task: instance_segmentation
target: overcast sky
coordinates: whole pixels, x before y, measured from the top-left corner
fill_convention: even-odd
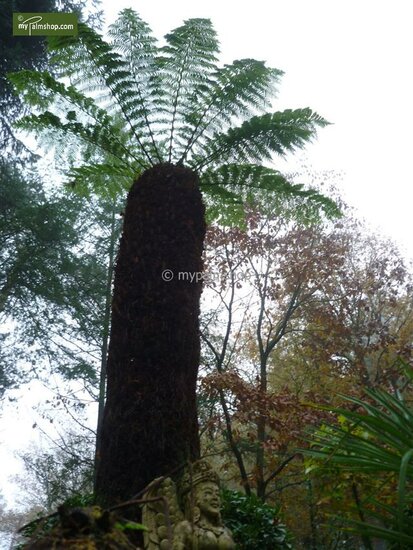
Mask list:
[[[268,65],[281,69],[285,72],[274,108],[279,109],[310,106],[334,124],[320,131],[318,141],[297,158],[298,163],[306,162],[316,170],[332,170],[345,173],[340,185],[344,195],[363,217],[398,241],[413,258],[412,176],[411,163],[411,130],[413,126],[413,80],[411,76],[413,45],[412,18],[413,6],[411,0],[384,1],[380,0],[255,0],[251,3],[237,0],[115,0],[102,0],[107,22],[113,21],[121,8],[132,7],[146,20],[159,38],[191,16],[211,18],[220,39],[223,63],[248,56],[267,61]],[[285,169],[296,169],[295,161],[290,163]]]

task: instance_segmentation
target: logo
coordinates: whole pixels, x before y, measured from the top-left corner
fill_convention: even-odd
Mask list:
[[[13,36],[76,36],[78,33],[78,24],[77,15],[72,13],[13,13]]]

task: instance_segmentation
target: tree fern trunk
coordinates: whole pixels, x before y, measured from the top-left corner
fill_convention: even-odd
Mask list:
[[[200,349],[198,316],[201,282],[190,282],[179,277],[180,272],[202,272],[202,253],[205,230],[204,210],[196,174],[187,168],[166,164],[161,164],[145,171],[132,187],[127,200],[123,231],[115,273],[110,342],[107,369],[107,396],[102,429],[101,453],[97,475],[97,496],[103,504],[110,504],[130,498],[156,477],[167,473],[189,459],[199,458],[199,441],[196,402],[196,386]],[[166,269],[174,276],[171,281],[164,281],[162,275]]]

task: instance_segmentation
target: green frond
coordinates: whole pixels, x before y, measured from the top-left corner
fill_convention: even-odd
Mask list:
[[[103,154],[113,156],[127,167],[131,161],[131,150],[126,147],[120,139],[114,139],[114,135],[106,128],[76,121],[75,114],[73,111],[69,111],[67,121],[65,122],[55,114],[47,111],[38,115],[30,115],[22,118],[16,124],[17,127],[26,131],[40,133],[44,131],[53,130],[61,134],[70,134],[78,138],[83,145],[93,146]]]
[[[195,111],[188,111],[185,116],[186,123],[192,128],[181,160],[185,161],[187,155],[196,142],[202,139],[205,132],[210,134],[230,125],[233,119],[251,117],[253,112],[264,111],[271,106],[270,100],[275,96],[276,86],[283,72],[277,69],[267,67],[264,62],[251,59],[235,60],[231,65],[226,65],[221,68],[217,68],[213,78],[207,87],[203,101],[195,104]]]
[[[367,536],[378,537],[382,540],[404,544],[399,548],[411,548],[413,521],[409,512],[412,502],[411,481],[413,474],[413,430],[413,414],[408,404],[387,392],[377,389],[370,389],[366,391],[369,400],[340,395],[353,405],[352,409],[334,408],[330,410],[341,420],[339,424],[325,425],[315,431],[307,441],[311,443],[310,448],[300,450],[304,455],[311,456],[319,461],[321,471],[333,466],[340,471],[375,476],[385,473],[391,474],[391,479],[398,479],[397,502],[393,503],[379,502],[370,496],[357,511],[359,517],[361,509],[368,521],[361,521],[350,518],[337,518],[344,526],[343,530]],[[363,408],[365,413],[356,412]]]
[[[255,116],[238,127],[231,128],[225,133],[215,134],[204,146],[204,153],[200,159],[195,161],[195,167],[200,168],[216,162],[229,161],[243,162],[270,160],[274,153],[284,156],[288,152],[301,148],[315,137],[317,127],[325,127],[329,123],[319,115],[308,108],[293,110],[286,110],[282,112],[268,113],[261,116]]]
[[[186,136],[191,132],[192,128],[186,117],[187,114],[196,111],[200,103],[204,103],[204,98],[210,84],[210,80],[216,68],[217,55],[219,51],[219,46],[215,32],[209,19],[188,19],[184,24],[165,36],[167,44],[160,49],[160,54],[158,58],[159,72],[159,86],[164,92],[163,102],[161,106],[161,111],[168,123],[169,141],[168,161],[178,161],[183,153],[182,147],[187,144],[176,147],[176,136]]]
[[[304,451],[305,454],[320,458],[349,470],[370,472],[377,471],[388,471],[399,472],[404,455],[413,448],[412,428],[413,424],[413,415],[406,404],[382,390],[375,389],[366,391],[372,403],[352,397],[341,396],[351,403],[363,408],[367,414],[363,414],[352,410],[337,408],[331,409],[335,414],[347,420],[348,426],[329,425],[327,430],[319,430],[314,433],[311,449]],[[411,477],[413,474],[413,464],[409,463],[407,468]]]
[[[55,65],[55,70],[59,76],[69,78],[73,85],[82,90],[97,90],[102,89],[105,85],[101,67],[104,67],[103,61],[107,61],[113,69],[116,64],[116,59],[109,60],[109,45],[105,43],[98,33],[84,24],[79,22],[77,36],[53,36],[48,38],[48,48],[51,54],[51,62]]]
[[[217,105],[219,113],[224,113],[228,116],[248,115],[253,111],[263,111],[269,108],[276,93],[276,86],[284,72],[274,68],[267,67],[264,62],[253,59],[243,59],[241,60],[236,60],[230,65],[226,65],[222,68],[218,69],[217,78],[217,82],[218,94],[216,94],[217,100],[213,103]]]
[[[228,164],[215,168],[209,168],[200,175],[200,189],[207,195],[220,196],[222,202],[228,205],[232,202],[259,204],[261,200],[268,204],[274,204],[274,199],[279,201],[292,200],[296,202],[295,209],[301,211],[301,215],[308,218],[312,210],[313,217],[321,211],[329,218],[340,216],[340,212],[334,201],[312,189],[305,189],[303,185],[290,183],[284,175],[273,169],[258,165],[250,164]]]
[[[55,40],[50,41],[49,46],[55,52],[69,47],[73,56],[70,62],[64,62],[65,76],[72,76],[79,75],[78,65],[73,63],[73,59],[77,59],[79,62],[83,61],[81,75],[85,76],[108,90],[116,108],[114,112],[123,118],[131,133],[142,151],[141,157],[145,157],[148,165],[153,165],[156,161],[151,153],[154,149],[154,145],[148,138],[145,124],[141,124],[141,118],[136,116],[136,101],[137,95],[134,77],[130,73],[128,65],[122,55],[116,51],[115,47],[104,40],[100,34],[80,23],[76,42],[72,37],[59,37]],[[84,73],[84,63],[88,68],[88,72]],[[135,123],[137,118],[139,119],[139,124]]]
[[[7,76],[13,85],[14,89],[21,97],[22,101],[28,105],[40,108],[41,109],[48,109],[55,101],[55,93],[53,89],[58,83],[52,76],[47,73],[39,71],[22,70],[18,72],[8,73]],[[47,74],[50,78],[50,82],[47,81]]]
[[[224,203],[221,196],[219,194],[214,197],[210,195],[206,199],[206,221],[209,225],[215,223],[224,226],[230,227],[235,226],[243,229],[246,227],[245,218],[245,206],[243,203],[237,202]]]
[[[122,55],[129,73],[128,87],[124,91],[123,101],[124,107],[136,128],[147,131],[151,143],[150,152],[160,163],[163,159],[156,138],[154,129],[159,122],[158,106],[162,99],[162,89],[158,87],[159,81],[156,77],[158,69],[156,58],[158,50],[156,45],[156,41],[149,26],[131,8],[121,11],[117,20],[109,28],[109,35],[112,39],[113,48]]]
[[[86,164],[82,166],[71,169],[67,176],[67,180],[66,185],[71,189],[84,196],[99,195],[104,195],[113,198],[129,189],[131,184],[140,172],[139,167],[127,166],[120,164],[106,162],[98,163],[94,162],[93,164]]]
[[[60,100],[66,104],[59,103],[60,108],[71,109],[75,111],[70,111],[73,119],[84,117],[89,121],[93,121],[100,126],[104,126],[115,135],[119,132],[114,129],[113,118],[107,115],[106,111],[98,107],[93,99],[84,95],[71,85],[67,87],[47,72],[22,70],[22,71],[9,74],[8,77],[15,87],[16,91],[22,95],[23,100],[32,106],[42,109],[47,109],[53,105],[57,105]]]

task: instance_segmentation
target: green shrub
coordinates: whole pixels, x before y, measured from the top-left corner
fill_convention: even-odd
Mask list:
[[[247,496],[239,492],[226,490],[223,493],[223,505],[222,514],[225,525],[232,531],[238,550],[290,550],[293,548],[291,544],[291,536],[284,525],[278,520],[279,509],[263,503],[254,495]]]

